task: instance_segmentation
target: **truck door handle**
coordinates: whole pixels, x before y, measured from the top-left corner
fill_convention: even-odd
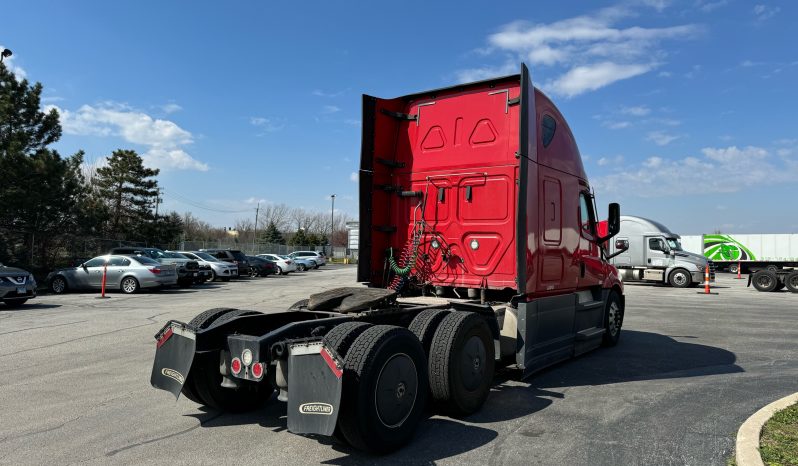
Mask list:
[[[651,263],[651,259],[649,257],[648,261],[649,265]]]
[[[465,195],[466,201],[471,202],[472,198],[472,186],[468,185],[470,186],[466,186],[466,193]]]

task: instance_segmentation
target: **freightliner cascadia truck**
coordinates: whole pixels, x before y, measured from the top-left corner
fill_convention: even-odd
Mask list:
[[[610,204],[604,236],[598,233],[595,204],[574,138],[563,116],[549,99],[533,86],[526,66],[519,74],[389,99],[364,96],[360,174],[360,260],[357,279],[368,286],[334,289],[314,294],[285,310],[210,309],[187,323],[170,320],[157,334],[151,385],[211,408],[236,412],[255,410],[272,401],[287,403],[287,429],[293,433],[332,436],[358,449],[381,454],[409,443],[430,402],[443,414],[462,415],[478,411],[488,396],[497,364],[515,368],[520,377],[593,349],[617,344],[625,312],[623,286],[602,245],[619,231],[619,204]],[[473,300],[417,296],[436,293],[440,296],[466,294]]]
[[[621,226],[615,242],[609,246],[612,254],[616,252],[616,245],[623,244],[629,248],[614,256],[612,260],[623,281],[638,281],[660,283],[682,288],[696,286],[703,282],[707,265],[710,267],[710,279],[714,280],[714,264],[702,255],[685,251],[682,247],[679,236],[660,223],[653,220],[635,216],[620,216]]]

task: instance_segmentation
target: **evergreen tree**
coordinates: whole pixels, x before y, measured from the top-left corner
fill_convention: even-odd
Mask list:
[[[269,243],[274,244],[285,244],[285,240],[274,222],[270,221],[260,239],[261,242]]]
[[[76,230],[78,215],[85,193],[81,172],[82,152],[63,159],[58,153],[47,147],[60,138],[62,132],[57,111],[53,108],[44,113],[40,108],[42,88],[40,82],[30,86],[27,80],[19,81],[4,65],[0,63],[0,235],[3,239],[3,246],[0,250],[0,260],[48,266],[45,253],[66,236]]]
[[[108,227],[108,234],[114,238],[118,238],[146,240],[149,223],[155,221],[151,212],[158,192],[157,181],[153,178],[159,174],[159,169],[152,169],[144,167],[142,158],[133,150],[116,150],[108,159],[108,164],[97,169],[96,188],[97,195],[108,205],[110,219]]]
[[[299,228],[291,239],[291,245],[296,246],[302,246],[308,244],[308,238],[305,233],[304,229]]]

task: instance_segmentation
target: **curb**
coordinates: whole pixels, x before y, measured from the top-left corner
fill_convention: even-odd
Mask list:
[[[794,393],[771,403],[760,409],[751,416],[743,423],[738,431],[736,441],[736,449],[735,458],[738,466],[764,466],[759,449],[759,445],[761,430],[764,425],[776,412],[784,409],[798,402],[798,393]]]

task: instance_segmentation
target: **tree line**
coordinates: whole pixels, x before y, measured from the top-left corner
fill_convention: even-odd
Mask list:
[[[87,168],[84,162],[84,151],[64,157],[51,147],[61,138],[62,130],[57,109],[43,111],[41,107],[42,84],[30,84],[27,79],[17,80],[15,75],[0,62],[0,263],[18,265],[40,273],[62,264],[80,251],[105,252],[113,241],[168,247],[182,240],[211,240],[229,236],[225,229],[213,227],[188,213],[157,213],[159,198],[158,169],[145,167],[142,157],[133,150],[125,149],[114,150],[99,166]],[[329,216],[280,205],[264,205],[257,229],[253,220],[243,219],[235,224],[239,237],[265,242],[311,245],[327,243],[330,227]],[[343,217],[336,221],[333,245],[346,244],[343,224],[347,219]]]

